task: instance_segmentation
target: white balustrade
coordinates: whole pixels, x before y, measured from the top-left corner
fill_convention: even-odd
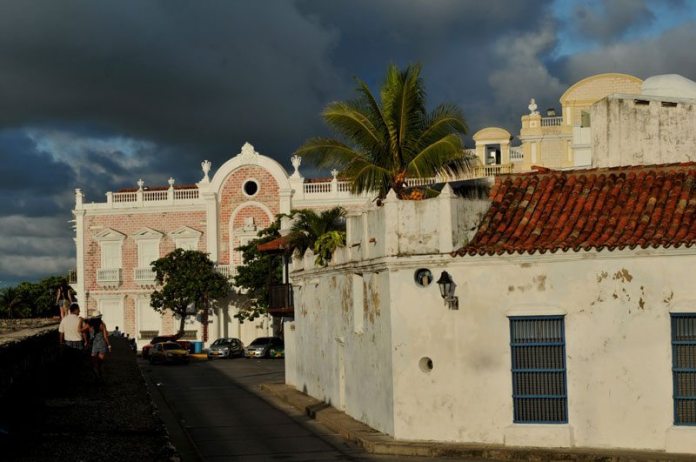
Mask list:
[[[511,147],[510,152],[510,161],[513,162],[519,162],[523,161],[524,157],[524,155],[522,151],[517,149],[512,149]]]
[[[97,270],[96,278],[98,283],[120,283],[122,279],[121,278],[121,268],[102,268]]]
[[[114,193],[113,196],[113,202],[118,203],[132,202],[136,202],[137,198],[137,193],[135,192],[123,192],[119,193]]]
[[[153,283],[156,278],[156,274],[154,270],[150,267],[142,267],[140,268],[134,268],[134,280],[139,283]]]
[[[229,279],[230,279],[237,275],[237,272],[236,267],[234,267],[230,265],[216,265],[216,271]]]
[[[167,199],[167,191],[165,190],[160,190],[158,191],[144,191],[143,196],[143,200],[146,201],[166,201]]]
[[[199,199],[199,193],[198,189],[183,189],[179,190],[174,190],[174,200],[180,200]]]
[[[542,127],[549,126],[561,126],[563,121],[563,117],[561,116],[556,116],[552,117],[542,117],[541,121],[541,125]]]
[[[321,183],[308,183],[304,184],[304,193],[306,194],[327,193],[331,193],[331,182],[323,182]]]

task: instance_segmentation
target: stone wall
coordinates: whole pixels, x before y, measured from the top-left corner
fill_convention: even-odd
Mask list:
[[[591,109],[593,167],[611,167],[623,165],[658,164],[696,161],[696,101],[628,95],[614,95],[606,98],[593,105]]]

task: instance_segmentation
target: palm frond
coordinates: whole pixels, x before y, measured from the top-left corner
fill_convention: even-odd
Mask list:
[[[365,105],[359,102],[350,101],[346,102],[334,102],[329,104],[322,113],[324,119],[330,127],[367,152],[381,150],[385,143],[384,133],[379,131],[375,124],[380,124],[379,120],[375,121],[371,120],[371,111],[366,111]]]
[[[453,133],[466,134],[468,129],[465,119],[460,109],[453,105],[443,104],[438,106],[432,111],[427,116],[424,120],[424,127],[416,144],[419,148],[418,151],[447,135]]]
[[[327,168],[337,167],[342,168],[354,161],[358,160],[365,161],[366,157],[363,152],[359,152],[339,141],[334,139],[317,137],[308,140],[294,152],[294,154],[307,159],[318,167]]]
[[[446,166],[451,163],[458,163],[465,155],[461,138],[455,134],[449,134],[430,144],[420,151],[409,163],[407,167],[406,172],[409,177],[428,177],[437,175],[439,173],[451,173]]]

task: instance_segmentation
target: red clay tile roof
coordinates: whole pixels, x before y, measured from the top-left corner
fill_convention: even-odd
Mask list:
[[[677,164],[566,171],[545,171],[497,177],[490,194],[492,203],[472,241],[452,255],[485,255],[555,251],[628,248],[666,247],[696,244],[696,163]]]
[[[257,245],[257,250],[262,253],[275,253],[284,251],[288,248],[289,240],[287,236],[282,236],[273,240]]]

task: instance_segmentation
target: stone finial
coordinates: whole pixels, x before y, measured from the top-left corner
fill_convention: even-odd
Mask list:
[[[200,181],[203,183],[208,183],[210,182],[209,175],[210,169],[211,171],[212,164],[209,160],[205,160],[201,163],[202,172],[203,170],[204,175],[203,179]]]
[[[175,183],[175,179],[172,177],[171,176],[168,180],[168,184],[170,189],[173,189],[173,187]]]
[[[299,172],[299,168],[301,164],[302,159],[299,155],[295,155],[291,157],[291,162],[294,169],[294,171],[291,176],[293,178],[301,178],[301,174]]]
[[[84,196],[80,188],[76,188],[75,191],[75,202],[77,206],[81,205],[83,204]]]
[[[143,187],[145,183],[143,179],[141,178],[136,182],[138,186],[138,190],[141,191],[143,190]]]
[[[331,174],[333,178],[333,180],[337,180],[337,176],[339,172],[337,169],[332,169],[331,172]]]
[[[528,106],[529,112],[530,110],[530,115],[536,115],[540,113],[537,110],[538,107],[534,98],[531,98],[530,103]]]

